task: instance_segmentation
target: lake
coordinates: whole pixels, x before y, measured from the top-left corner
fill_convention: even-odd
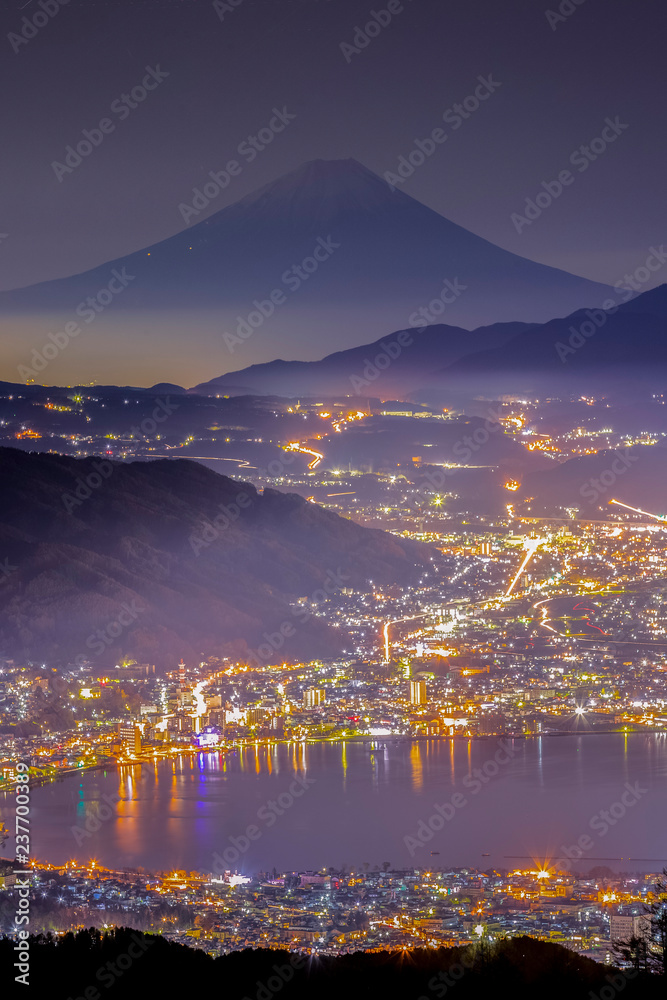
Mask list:
[[[92,771],[31,790],[32,857],[56,863],[94,858],[108,868],[212,870],[226,867],[246,874],[275,868],[279,871],[390,864],[394,867],[529,867],[564,856],[558,866],[583,869],[604,864],[617,871],[657,871],[667,859],[667,736],[635,733],[519,739],[391,741],[373,751],[361,743],[305,743],[250,747],[226,754],[204,753],[123,770]],[[0,801],[2,819],[13,829],[10,798]],[[578,843],[579,863],[566,860]]]

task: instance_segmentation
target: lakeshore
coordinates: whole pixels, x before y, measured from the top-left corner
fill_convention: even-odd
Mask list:
[[[241,872],[300,867],[316,869],[334,863],[370,860],[379,855],[401,865],[415,864],[435,851],[452,864],[506,866],[505,857],[543,857],[561,855],[591,829],[591,820],[621,800],[628,784],[639,789],[637,801],[603,831],[593,829],[592,848],[582,854],[581,864],[596,859],[659,859],[663,850],[660,831],[667,816],[667,741],[662,733],[611,733],[584,740],[583,736],[533,737],[511,740],[500,737],[431,739],[245,744],[223,751],[191,752],[77,770],[76,779],[34,787],[31,795],[33,855],[53,863],[94,858],[108,867],[183,868],[189,870],[212,870],[214,855],[249,840],[232,865]],[[419,840],[438,806],[444,809],[448,818],[428,839]],[[104,813],[105,818],[78,845],[71,830]],[[309,779],[303,795],[296,795],[298,777]],[[258,828],[258,839],[245,838],[248,827]],[[3,812],[7,818],[12,800],[3,799]]]

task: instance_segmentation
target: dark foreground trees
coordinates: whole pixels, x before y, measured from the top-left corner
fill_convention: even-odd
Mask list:
[[[667,993],[667,868],[664,868],[654,885],[652,902],[644,908],[641,932],[625,941],[616,942],[613,947],[614,956],[624,965],[629,965],[636,973],[651,973],[663,977],[663,988]]]
[[[645,1000],[663,994],[663,977],[600,965],[557,945],[525,937],[504,940],[485,946],[483,955],[475,947],[322,957],[271,950],[244,950],[214,959],[203,952],[122,927],[103,934],[93,928],[59,938],[41,937],[29,939],[29,987],[14,982],[15,941],[0,939],[0,963],[3,997],[36,997],[52,1000],[107,1000],[158,997],[162,1000],[200,996],[238,1000],[359,1000],[371,997],[434,1000],[445,997],[468,1000],[500,996],[518,1000],[612,1000],[618,995]]]

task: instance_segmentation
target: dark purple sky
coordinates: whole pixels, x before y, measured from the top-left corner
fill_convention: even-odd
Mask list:
[[[552,30],[545,14],[547,0],[408,0],[390,25],[348,64],[339,48],[382,2],[355,0],[244,0],[221,20],[209,0],[72,0],[15,54],[6,35],[39,10],[38,0],[15,0],[2,5],[2,91],[6,100],[2,169],[4,250],[2,288],[73,272],[147,245],[183,227],[176,207],[205,172],[233,155],[239,141],[265,124],[273,106],[285,104],[299,116],[289,131],[258,157],[228,193],[229,202],[308,159],[353,156],[378,173],[395,166],[398,155],[437,125],[443,110],[472,91],[477,74],[495,74],[503,89],[405,186],[405,190],[458,223],[515,252],[607,282],[665,234],[664,161],[664,41],[667,36],[667,9],[661,0],[586,0]],[[572,149],[598,135],[605,116],[619,115],[631,128],[540,225],[518,235],[508,220],[529,195],[566,165]],[[50,163],[104,115],[113,99],[142,80],[145,65],[157,63],[171,75],[62,185],[55,178]]]
[[[514,252],[607,283],[644,262],[649,248],[666,237],[664,188],[664,41],[667,36],[667,8],[662,0],[557,0],[550,8],[574,11],[551,27],[543,0],[404,0],[403,8],[364,50],[346,59],[340,48],[385,0],[240,0],[220,17],[209,0],[70,0],[15,53],[8,35],[42,10],[37,0],[7,0],[1,12],[3,56],[0,67],[6,121],[3,135],[0,288],[11,288],[80,271],[150,244],[185,228],[178,207],[207,173],[233,157],[240,141],[269,122],[274,106],[285,107],[298,117],[211,206],[212,213],[308,159],[354,157],[379,174],[396,167],[399,156],[441,123],[442,112],[474,91],[478,75],[491,75],[503,85],[404,186],[405,191],[461,225]],[[567,165],[572,150],[599,135],[607,117],[617,117],[629,127],[537,224],[518,234],[509,217]],[[110,133],[88,159],[59,183],[50,164],[109,113],[111,102],[141,82],[147,65],[158,66],[170,75]]]

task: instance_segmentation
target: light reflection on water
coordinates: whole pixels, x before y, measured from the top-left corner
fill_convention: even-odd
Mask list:
[[[591,817],[620,799],[626,782],[646,790],[635,805],[596,842],[582,866],[604,863],[618,870],[657,870],[659,864],[596,860],[600,858],[661,858],[667,851],[660,834],[667,824],[667,738],[661,735],[617,734],[589,736],[544,737],[510,742],[510,762],[490,765],[499,746],[498,739],[399,741],[384,738],[374,750],[361,743],[251,745],[228,754],[208,753],[184,755],[149,766],[125,767],[118,771],[97,771],[31,790],[33,850],[37,858],[61,863],[70,858],[95,858],[105,866],[161,869],[212,870],[214,852],[221,853],[253,823],[261,835],[240,853],[235,868],[246,873],[268,869],[288,870],[391,861],[394,866],[431,866],[437,866],[516,867],[515,857],[555,857],[589,830]],[[405,841],[457,790],[463,794],[466,804],[412,856]],[[108,819],[78,846],[71,828],[85,826],[86,814],[104,804],[104,794],[120,798]],[[315,780],[301,796],[291,797],[289,789],[298,774]],[[289,807],[266,813],[267,803],[291,800]]]

